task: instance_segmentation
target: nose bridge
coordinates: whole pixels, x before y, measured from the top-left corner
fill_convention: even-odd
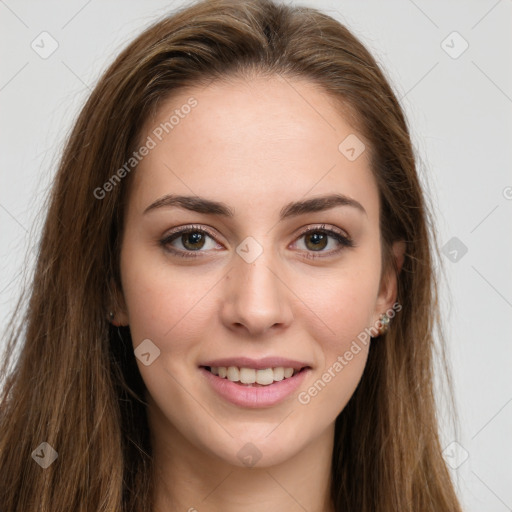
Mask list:
[[[243,324],[250,332],[264,331],[276,324],[287,324],[291,318],[290,306],[287,295],[287,290],[279,276],[279,259],[271,247],[266,246],[249,237],[237,247],[233,260],[233,268],[229,275],[229,283],[225,306],[225,320],[232,324]]]

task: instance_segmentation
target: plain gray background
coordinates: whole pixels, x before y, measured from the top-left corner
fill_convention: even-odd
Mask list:
[[[429,2],[425,0],[363,1],[300,1],[320,9],[345,23],[371,50],[385,70],[408,116],[422,179],[436,212],[441,262],[442,307],[460,422],[460,432],[456,434],[443,422],[442,439],[445,456],[466,512],[503,512],[512,509],[512,339],[510,323],[512,316],[512,40],[512,0]],[[188,2],[74,0],[66,2],[48,2],[0,0],[0,106],[1,110],[0,253],[0,325],[3,330],[23,282],[33,265],[31,249],[37,242],[41,226],[40,212],[68,130],[95,82],[117,53],[152,21]],[[58,45],[52,55],[40,55],[51,50],[53,45]]]

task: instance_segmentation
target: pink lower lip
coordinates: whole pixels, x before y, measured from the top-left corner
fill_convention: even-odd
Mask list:
[[[282,401],[293,393],[303,381],[310,368],[305,369],[291,377],[266,386],[256,387],[250,387],[238,384],[228,380],[227,378],[221,378],[213,374],[205,368],[201,367],[200,370],[215,391],[229,402],[241,407],[255,408],[270,407],[275,405]]]

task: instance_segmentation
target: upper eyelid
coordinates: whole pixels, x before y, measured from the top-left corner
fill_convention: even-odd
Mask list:
[[[299,236],[306,234],[312,231],[331,231],[335,233],[345,237],[349,239],[351,238],[349,234],[344,230],[335,226],[330,225],[323,223],[316,225],[307,227],[300,231]]]
[[[176,235],[179,235],[183,233],[190,232],[200,231],[205,233],[212,238],[216,238],[213,232],[213,228],[203,226],[195,225],[186,225],[181,227],[173,229],[162,237],[163,241],[164,240],[168,239]]]

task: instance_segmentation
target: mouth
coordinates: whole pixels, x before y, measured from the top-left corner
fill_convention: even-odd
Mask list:
[[[308,376],[312,371],[312,367],[299,365],[295,368],[288,366],[271,366],[267,368],[254,368],[242,366],[219,366],[201,365],[198,369],[204,377],[206,383],[218,397],[238,407],[252,409],[273,407],[290,398],[296,393],[298,388],[303,385]]]
[[[241,386],[250,387],[265,387],[294,377],[298,374],[312,368],[309,366],[305,366],[298,368],[286,367],[280,366],[261,369],[232,366],[220,366],[216,367],[212,366],[199,366],[203,368],[221,379],[225,379]]]

